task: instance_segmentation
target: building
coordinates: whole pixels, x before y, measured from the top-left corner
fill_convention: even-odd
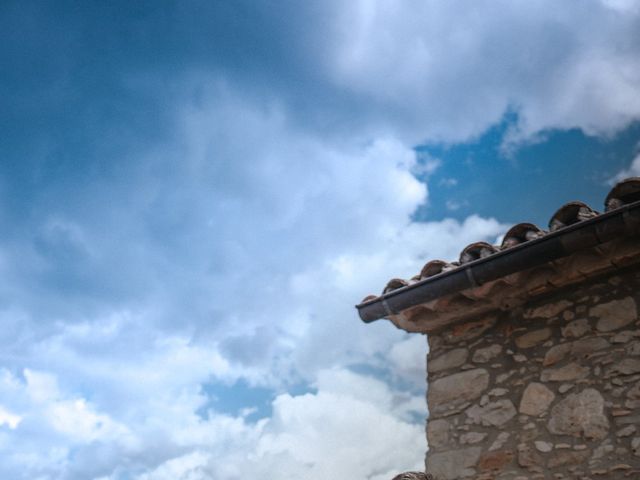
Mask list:
[[[467,479],[490,480],[640,478],[640,332],[638,314],[640,299],[640,177],[620,181],[607,195],[603,214],[578,201],[560,207],[549,222],[549,232],[527,223],[514,225],[506,234],[500,247],[481,242],[469,245],[461,252],[459,262],[430,261],[411,281],[391,279],[381,296],[369,296],[357,307],[362,321],[369,322],[385,317],[404,331],[427,334],[429,352],[427,361],[428,407],[426,471],[439,480]]]

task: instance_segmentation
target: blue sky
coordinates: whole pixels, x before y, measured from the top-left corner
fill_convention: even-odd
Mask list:
[[[450,217],[461,219],[473,213],[496,217],[503,221],[511,223],[527,220],[546,228],[549,218],[559,206],[571,200],[580,199],[598,210],[603,211],[603,193],[617,173],[627,168],[630,158],[636,157],[640,135],[640,125],[634,122],[613,136],[603,138],[587,136],[579,129],[546,132],[542,139],[530,145],[521,145],[514,151],[504,151],[503,141],[509,124],[517,120],[506,116],[502,122],[491,128],[472,141],[454,145],[423,145],[418,147],[419,155],[440,160],[441,164],[429,179],[430,201],[416,212],[415,218],[420,220],[439,219]]]
[[[412,277],[429,258],[453,259],[472,240],[495,241],[513,222],[530,221],[543,225],[562,202],[580,198],[599,208],[614,178],[640,173],[640,3],[624,0],[548,2],[330,1],[317,2],[3,2],[0,8],[0,406],[1,479],[232,480],[254,476],[278,480],[341,478],[386,480],[399,471],[421,467],[426,443],[423,435],[426,339],[404,334],[385,321],[363,326],[352,307],[367,294],[380,291],[390,277]]]

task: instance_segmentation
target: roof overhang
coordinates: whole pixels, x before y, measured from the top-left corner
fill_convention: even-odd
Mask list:
[[[432,276],[387,292],[378,297],[365,299],[357,308],[361,319],[367,323],[383,318],[388,318],[399,327],[408,331],[428,333],[460,320],[499,309],[511,308],[534,297],[640,260],[640,199],[608,211],[560,228],[547,234],[490,254]]]

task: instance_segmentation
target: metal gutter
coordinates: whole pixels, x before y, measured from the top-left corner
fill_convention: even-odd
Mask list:
[[[402,288],[398,289],[356,306],[360,317],[366,324],[399,313],[408,308],[442,297],[442,296],[478,286],[516,272],[522,271],[570,255],[576,251],[597,246],[619,237],[640,232],[640,199],[594,217],[562,228],[544,236],[509,248]]]

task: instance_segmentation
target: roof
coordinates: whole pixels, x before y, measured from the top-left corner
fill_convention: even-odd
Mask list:
[[[407,317],[416,317],[416,307],[421,307],[418,313],[423,316],[425,312],[440,315],[440,319],[431,319],[431,328],[435,328],[452,318],[471,314],[478,309],[470,308],[470,302],[489,297],[492,287],[499,283],[502,300],[508,297],[509,287],[514,297],[523,298],[522,288],[527,277],[526,298],[534,296],[567,282],[559,280],[560,276],[568,277],[569,258],[586,251],[596,264],[604,262],[595,257],[607,258],[600,270],[614,266],[616,255],[628,258],[630,247],[638,246],[638,258],[640,262],[640,243],[635,236],[640,233],[640,177],[632,177],[617,183],[610,191],[604,201],[605,213],[600,213],[584,203],[576,201],[570,202],[559,208],[550,219],[547,231],[529,223],[518,223],[507,231],[501,245],[492,245],[485,242],[475,242],[465,247],[455,262],[432,260],[426,263],[417,275],[408,280],[393,278],[388,282],[380,296],[369,295],[356,307],[362,320],[368,322],[387,317],[408,331],[428,331],[408,324]],[[546,275],[543,283],[547,288],[530,288],[532,274],[540,275],[540,267],[545,267]],[[593,266],[589,267],[583,261],[582,270],[597,271]],[[582,271],[575,281],[582,280],[589,275]],[[606,253],[604,246],[612,247]],[[489,303],[496,307],[495,301]]]

